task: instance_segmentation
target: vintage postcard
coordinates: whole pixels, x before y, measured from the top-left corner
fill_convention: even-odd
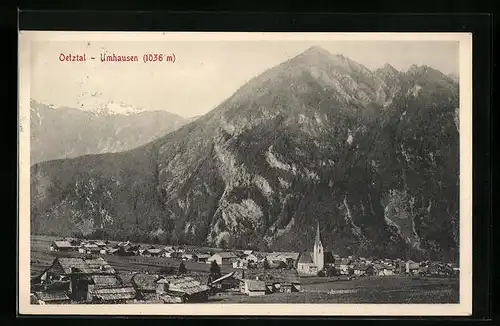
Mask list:
[[[471,315],[472,303],[472,36],[466,33],[201,33],[65,32],[21,31],[19,35],[19,314],[274,315]]]

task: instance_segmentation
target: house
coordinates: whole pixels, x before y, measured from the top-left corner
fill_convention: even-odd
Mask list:
[[[107,244],[103,241],[97,240],[99,241],[95,241],[94,244],[99,247],[102,248],[106,247]]]
[[[373,268],[371,265],[363,264],[356,264],[353,269],[353,274],[357,276],[364,276],[373,275]]]
[[[181,259],[185,261],[192,261],[194,258],[193,254],[188,253],[184,253],[183,255],[182,253]]]
[[[212,255],[206,254],[196,254],[196,256],[197,262],[204,263],[208,262],[207,261],[211,256]]]
[[[71,300],[70,299],[66,292],[62,291],[57,291],[59,292],[35,292],[35,296],[38,301],[38,304],[69,304]]]
[[[92,275],[92,281],[88,286],[88,301],[98,303],[125,303],[129,300],[135,299],[136,295],[135,289],[130,285],[124,285],[121,280],[117,275],[110,275],[103,274],[99,275]]]
[[[406,274],[414,275],[419,273],[418,272],[420,265],[417,263],[413,261],[410,260],[406,262],[405,270]]]
[[[209,285],[211,288],[217,291],[226,291],[228,290],[239,291],[240,280],[239,279],[235,277],[235,272],[231,272],[216,279],[210,282]]]
[[[347,258],[342,258],[337,262],[336,260],[336,267],[341,275],[349,275],[352,273],[352,269],[353,265],[351,259]]]
[[[116,245],[119,247],[127,247],[131,246],[131,245],[130,241],[125,241],[127,242],[120,242]]]
[[[210,288],[206,285],[204,285],[191,277],[172,275],[160,277],[154,282],[157,284],[156,289],[159,296],[165,300],[177,302],[204,302],[208,301],[208,295]]]
[[[301,283],[299,275],[297,271],[293,270],[248,270],[242,272],[241,279],[259,280],[265,282],[266,287],[268,292],[283,292],[287,293],[294,292],[299,292]]]
[[[83,253],[88,254],[96,254],[101,252],[101,248],[96,245],[92,243],[87,243],[82,246],[81,249],[83,249]],[[81,252],[80,249],[79,251]]]
[[[266,294],[267,289],[266,285],[264,281],[256,280],[244,279],[240,281],[240,292],[245,294],[249,296],[261,296]]]
[[[247,256],[253,254],[253,250],[243,250],[243,253]]]
[[[238,260],[233,261],[232,267],[235,268],[243,269],[247,269],[249,264],[247,260],[240,258],[236,259]]]
[[[105,287],[94,288],[90,293],[92,303],[115,303],[113,304],[125,303],[136,298],[136,293],[135,289],[131,286],[109,286]]]
[[[373,267],[376,275],[381,276],[390,276],[394,275],[395,266],[384,264],[374,264]]]
[[[74,250],[75,247],[68,241],[64,240],[57,240],[52,242],[49,248],[50,251],[70,251]]]
[[[162,252],[162,249],[156,248],[151,248],[144,250],[145,251],[141,254],[144,256],[153,257],[160,257]]]
[[[232,265],[233,262],[237,260],[238,257],[233,253],[231,252],[217,252],[207,259],[207,263],[212,263],[212,261],[216,261],[219,266],[222,265]]]
[[[312,252],[303,252],[298,259],[297,266],[297,270],[299,274],[306,275],[318,275],[319,272],[323,270],[324,266],[324,253],[322,244],[320,238],[320,231],[319,224],[318,222],[316,236]]]
[[[112,275],[116,272],[103,258],[94,259],[56,257],[51,266],[44,270],[38,278],[44,287],[46,292],[50,292],[54,291],[65,292],[72,301],[85,302],[89,300],[89,288],[93,287],[95,283],[93,279],[99,275]]]

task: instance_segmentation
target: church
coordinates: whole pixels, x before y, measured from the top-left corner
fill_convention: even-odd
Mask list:
[[[325,262],[325,255],[322,243],[321,244],[319,224],[318,222],[315,242],[313,248],[313,252],[303,252],[299,258],[297,265],[297,273],[304,275],[317,275],[324,268]]]

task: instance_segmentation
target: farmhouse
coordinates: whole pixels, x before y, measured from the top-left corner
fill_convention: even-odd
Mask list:
[[[216,261],[218,265],[232,265],[233,262],[237,260],[238,257],[233,253],[231,252],[219,252],[214,254],[209,258],[207,259],[207,263],[212,263],[212,261]]]
[[[62,291],[59,291],[55,292],[35,292],[35,296],[38,304],[68,304],[70,303],[70,299],[68,295],[64,292]]]
[[[156,279],[158,293],[164,296],[172,298],[180,298],[181,302],[204,302],[208,300],[208,295],[210,288],[206,285],[202,285],[201,283],[190,277],[184,276],[168,275],[170,276],[160,277],[157,281]]]
[[[358,276],[373,275],[373,268],[371,265],[363,264],[356,264],[353,269],[353,271],[354,275]]]
[[[122,286],[116,285],[118,286],[111,286],[94,288],[90,293],[91,297],[92,297],[91,301],[95,303],[127,303],[127,301],[135,299],[136,295],[136,292],[134,288],[130,286]]]
[[[222,276],[215,280],[210,283],[210,285],[213,289],[221,291],[231,290],[235,291],[239,291],[240,280],[236,278],[235,279],[235,274],[236,273],[232,272],[230,273]]]
[[[207,261],[211,256],[212,255],[206,254],[196,254],[195,256],[197,261],[201,263],[206,263]]]
[[[320,238],[320,234],[319,223],[318,223],[315,242],[313,248],[313,252],[303,252],[298,260],[297,265],[297,270],[299,274],[308,275],[317,275],[324,267],[324,253],[322,244]]]
[[[297,271],[293,270],[249,270],[244,272],[243,279],[250,279],[264,281],[268,292],[283,292],[287,293],[294,292],[299,292],[301,283],[299,275]]]
[[[261,296],[266,294],[267,287],[264,281],[257,280],[243,279],[240,283],[240,292],[245,294],[249,296]]]
[[[50,251],[70,251],[74,249],[75,248],[69,241],[63,240],[56,241],[58,240],[52,242],[49,248]]]
[[[64,293],[73,301],[87,302],[91,300],[90,292],[95,286],[99,287],[105,280],[109,283],[114,276],[115,271],[103,258],[93,259],[57,257],[51,265],[36,278],[41,281],[41,285],[47,293],[52,292]],[[114,284],[120,285],[119,280],[113,280]]]

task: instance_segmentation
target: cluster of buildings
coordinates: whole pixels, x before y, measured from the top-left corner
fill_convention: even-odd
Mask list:
[[[32,280],[31,289],[31,304],[67,304],[90,303],[94,304],[133,303],[170,303],[207,302],[209,296],[218,292],[231,292],[251,296],[264,295],[277,292],[284,292],[288,293],[300,291],[300,277],[295,271],[261,270],[246,271],[242,270],[227,274],[206,282],[189,275],[168,275],[145,273],[119,273],[102,258],[81,258],[57,257],[48,268]]]
[[[50,250],[57,251],[77,250],[81,253],[88,254],[135,256],[162,257],[180,259],[187,261],[210,264],[215,261],[219,266],[226,266],[242,270],[276,269],[281,271],[294,270],[301,276],[332,276],[336,275],[355,276],[388,276],[400,274],[427,276],[447,276],[458,275],[459,271],[457,266],[450,263],[433,262],[429,261],[419,262],[407,261],[400,259],[372,259],[352,256],[342,257],[331,252],[325,251],[321,241],[320,230],[318,223],[316,235],[312,251],[306,251],[301,253],[293,252],[277,252],[267,253],[248,250],[220,251],[203,251],[196,249],[187,249],[183,247],[165,246],[147,246],[135,245],[129,242],[123,242],[112,244],[108,241],[82,241],[78,239],[55,241],[51,244]]]
[[[180,275],[156,275],[144,273],[118,273],[102,258],[77,258],[57,257],[50,266],[32,281],[32,286],[31,302],[35,304],[91,303],[124,303],[151,302],[176,303],[206,301],[210,287],[188,276]]]

